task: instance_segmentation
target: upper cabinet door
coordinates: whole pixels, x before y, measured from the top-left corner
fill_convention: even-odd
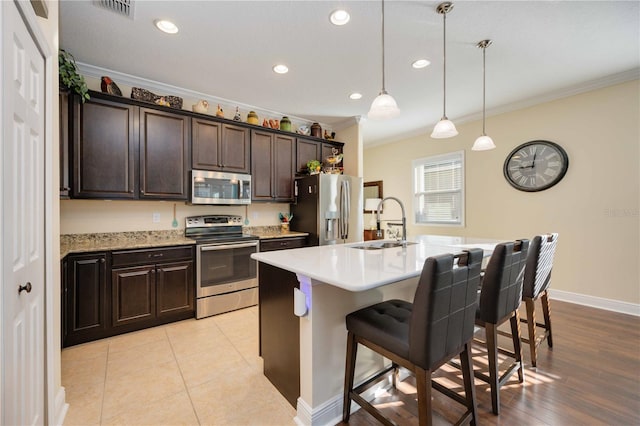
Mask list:
[[[140,198],[167,199],[187,200],[188,193],[189,147],[190,129],[190,118],[182,115],[152,109],[140,108]]]
[[[83,104],[74,96],[73,147],[73,196],[79,198],[137,198],[136,175],[138,144],[135,119],[137,120],[135,113],[137,107],[95,98]]]
[[[295,168],[295,138],[289,136],[279,135],[275,135],[274,140],[274,165],[273,169],[274,191],[274,201],[287,202],[292,202],[294,199],[293,189]]]
[[[273,134],[268,132],[257,130],[252,130],[251,135],[251,141],[252,163],[251,171],[252,179],[252,201],[272,201],[273,197],[273,188],[272,169],[274,164],[273,147]]]
[[[232,172],[232,173],[250,173],[250,149],[249,130],[242,127],[194,117],[192,121],[192,169]]]
[[[323,163],[321,148],[321,143],[313,140],[309,140],[301,138],[297,138],[296,147],[297,154],[296,167],[296,172],[303,173],[307,171],[307,162],[313,160],[317,160]]]
[[[218,122],[194,117],[192,120],[192,165],[193,169],[204,170],[221,170],[222,164],[220,153],[220,149],[222,129],[222,124]]]
[[[250,173],[250,147],[249,130],[242,127],[228,124],[224,124],[222,128],[222,133],[221,154],[223,170],[227,172],[246,173]]]

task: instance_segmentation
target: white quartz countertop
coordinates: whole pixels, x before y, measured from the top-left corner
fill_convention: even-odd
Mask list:
[[[425,261],[428,257],[445,253],[458,253],[465,249],[474,248],[483,248],[485,256],[490,256],[495,246],[502,241],[489,239],[430,235],[421,235],[407,240],[416,243],[405,247],[387,248],[376,250],[365,250],[354,248],[355,245],[379,243],[383,240],[302,248],[252,254],[253,259],[353,292],[367,290],[420,275]]]

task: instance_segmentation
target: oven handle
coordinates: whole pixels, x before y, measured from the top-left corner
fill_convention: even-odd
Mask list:
[[[202,251],[209,251],[224,250],[238,248],[257,247],[258,243],[256,240],[256,242],[237,244],[229,244],[209,245],[198,247]]]

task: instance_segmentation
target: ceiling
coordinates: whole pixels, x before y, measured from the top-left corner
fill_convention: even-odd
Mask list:
[[[163,1],[133,0],[133,20],[99,6],[97,1],[60,1],[60,47],[72,53],[79,62],[262,108],[323,123],[337,129],[361,115],[365,146],[430,132],[443,113],[443,19],[436,11],[438,1],[385,1],[386,89],[396,99],[402,115],[389,121],[366,120],[369,105],[381,89],[381,1]],[[482,51],[475,45],[485,38],[494,42],[486,51],[486,100],[488,115],[536,99],[550,99],[613,81],[637,78],[640,65],[640,1],[454,1],[454,8],[447,16],[447,116],[456,123],[479,118],[482,110]],[[157,18],[170,19],[181,29],[175,36],[159,32],[152,23]],[[329,12],[342,7],[350,13],[351,21],[343,27],[329,23]],[[427,58],[433,63],[424,69],[413,69],[410,63],[419,58]],[[280,76],[271,70],[276,63],[287,63],[290,73]],[[363,94],[361,100],[349,100],[349,94],[355,91]],[[486,133],[491,134],[489,118]]]

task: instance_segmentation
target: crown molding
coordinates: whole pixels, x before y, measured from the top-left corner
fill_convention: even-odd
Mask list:
[[[124,85],[135,87],[141,87],[158,94],[164,94],[197,100],[203,99],[207,100],[211,105],[220,104],[228,108],[232,108],[239,107],[241,110],[254,111],[260,116],[267,117],[277,117],[288,116],[291,121],[297,125],[310,125],[317,121],[302,117],[296,116],[262,108],[257,106],[243,103],[209,94],[167,84],[109,69],[100,67],[85,63],[77,62],[78,69],[82,75],[99,79],[103,76],[108,76],[113,80]],[[333,127],[323,123],[319,123],[323,128],[333,132]]]

